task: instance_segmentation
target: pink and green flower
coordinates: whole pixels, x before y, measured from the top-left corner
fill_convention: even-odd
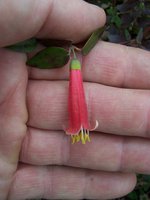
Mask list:
[[[66,134],[71,135],[72,140],[72,144],[73,143],[81,141],[83,145],[84,144],[88,141],[89,143],[90,141],[89,131],[96,129],[98,125],[98,124],[97,120],[94,128],[92,128],[89,122],[89,118],[88,113],[87,106],[85,98],[82,76],[81,71],[81,65],[79,61],[76,58],[72,60],[70,66],[70,73],[69,92],[69,100],[68,98],[69,103],[68,107],[69,117],[69,126],[67,130],[66,129]]]

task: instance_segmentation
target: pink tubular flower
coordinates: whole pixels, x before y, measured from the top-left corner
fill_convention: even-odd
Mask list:
[[[90,142],[89,132],[90,130],[94,130],[98,126],[98,122],[96,120],[96,124],[94,128],[91,128],[90,125],[88,115],[87,106],[84,93],[83,83],[81,71],[81,65],[79,61],[80,60],[74,59],[71,62],[70,69],[70,73],[69,92],[69,103],[68,107],[69,115],[69,127],[66,131],[66,134],[71,135],[72,140],[72,144],[73,143],[80,141],[84,144],[88,141]]]

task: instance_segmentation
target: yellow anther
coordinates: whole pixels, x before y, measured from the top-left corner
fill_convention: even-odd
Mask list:
[[[76,142],[79,142],[80,140],[80,135],[78,135],[80,134],[76,135]]]
[[[90,139],[89,134],[86,133],[85,136],[85,141],[91,142],[90,141]]]
[[[73,145],[76,141],[75,136],[73,135],[71,135],[72,143]]]
[[[81,139],[82,144],[86,144],[85,138],[83,136]]]
[[[80,141],[83,143],[81,144],[86,144],[87,141],[90,142],[89,132],[86,132],[86,130],[80,129],[82,130],[78,133],[80,134],[75,135],[71,135],[72,144],[76,143]]]
[[[83,129],[81,129],[80,135],[82,144],[85,144],[85,135],[83,131]]]

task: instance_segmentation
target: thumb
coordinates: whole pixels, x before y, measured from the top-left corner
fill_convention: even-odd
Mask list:
[[[82,40],[90,34],[94,30],[99,27],[104,25],[106,17],[104,11],[100,8],[94,5],[89,4],[81,0],[41,0],[43,1],[38,0],[34,1],[35,0],[2,0],[0,3],[0,11],[1,15],[0,22],[0,47],[8,45],[30,38],[34,36],[41,38],[42,37],[49,38],[66,39],[70,40],[74,42],[78,42]]]

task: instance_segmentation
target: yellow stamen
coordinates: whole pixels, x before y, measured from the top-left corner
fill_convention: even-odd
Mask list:
[[[80,140],[80,135],[77,135],[76,138],[76,142],[79,142]]]
[[[84,135],[83,128],[81,128],[80,135],[81,135],[80,138],[82,142],[82,144],[85,144],[85,139]]]
[[[72,143],[73,144],[80,141],[83,143],[81,144],[86,144],[86,142],[90,142],[91,140],[90,141],[89,131],[83,130],[83,128],[81,128],[81,132],[80,130],[79,134],[75,135],[71,135]]]
[[[89,130],[85,135],[85,140],[89,142],[92,141],[90,139],[89,132]]]
[[[71,135],[72,143],[73,145],[76,141],[76,137],[75,139],[74,135]]]

